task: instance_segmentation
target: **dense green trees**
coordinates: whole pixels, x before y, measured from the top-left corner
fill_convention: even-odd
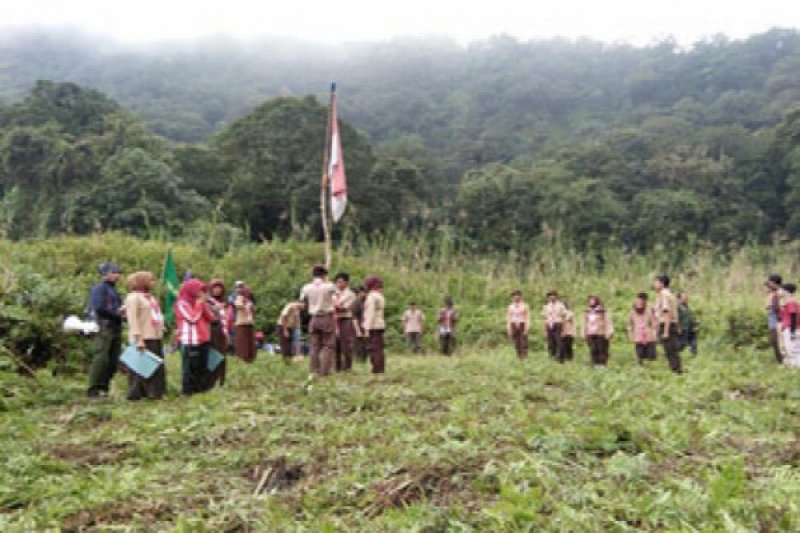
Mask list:
[[[111,227],[140,233],[156,226],[178,232],[198,220],[247,228],[251,237],[319,236],[318,190],[326,112],[319,98],[333,73],[338,78],[351,208],[337,232],[425,231],[447,226],[479,248],[493,249],[525,248],[539,237],[557,237],[587,245],[614,238],[633,248],[701,240],[735,246],[745,241],[800,236],[800,111],[800,32],[778,29],[740,41],[717,37],[683,50],[670,40],[643,48],[578,40],[521,41],[503,36],[462,47],[448,41],[411,39],[331,48],[276,40],[247,43],[211,39],[191,46],[138,51],[105,44],[101,53],[86,36],[32,33],[0,36],[0,96],[13,103],[0,107],[0,187],[3,231],[13,237]],[[38,78],[78,80],[105,91],[141,115],[141,121],[101,92],[71,83],[41,82],[26,90]]]

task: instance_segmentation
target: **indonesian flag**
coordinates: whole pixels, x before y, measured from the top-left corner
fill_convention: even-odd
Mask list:
[[[331,101],[331,127],[330,150],[328,174],[330,182],[331,202],[332,217],[334,222],[338,222],[342,217],[346,209],[347,203],[347,190],[344,159],[342,150],[338,119],[338,113],[336,96],[334,91]]]

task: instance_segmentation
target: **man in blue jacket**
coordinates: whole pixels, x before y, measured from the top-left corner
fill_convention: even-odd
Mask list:
[[[120,277],[121,271],[120,267],[113,263],[103,263],[98,269],[103,280],[92,287],[89,298],[89,318],[97,322],[100,331],[94,336],[92,349],[93,355],[90,370],[88,396],[93,397],[108,396],[110,384],[118,365],[121,349],[122,315],[123,317],[122,301],[116,289],[116,284]]]

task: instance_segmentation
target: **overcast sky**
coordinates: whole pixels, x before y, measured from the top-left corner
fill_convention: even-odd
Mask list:
[[[571,38],[587,36],[605,41],[625,41],[642,45],[672,35],[684,45],[720,32],[738,39],[775,26],[800,28],[800,0],[764,0],[745,2],[726,0],[497,0],[477,2],[466,0],[400,0],[389,2],[358,0],[218,0],[213,2],[197,0],[0,0],[0,26],[72,26],[111,36],[127,42],[147,42],[160,40],[187,39],[222,33],[243,39],[263,35],[282,35],[323,42],[383,40],[397,36],[440,35],[453,37],[464,43],[504,32],[522,38],[561,36]]]

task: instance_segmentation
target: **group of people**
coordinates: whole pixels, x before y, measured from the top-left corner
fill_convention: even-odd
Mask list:
[[[368,275],[363,285],[350,289],[350,275],[341,271],[329,282],[327,268],[319,265],[312,268],[311,281],[303,286],[298,299],[285,304],[278,317],[275,334],[286,362],[299,354],[298,341],[307,330],[311,372],[320,375],[351,370],[354,359],[370,361],[372,373],[385,373],[385,302],[382,279]],[[255,298],[246,284],[237,280],[234,292],[226,298],[224,282],[216,278],[207,284],[193,277],[181,284],[174,307],[176,343],[182,357],[182,393],[191,395],[225,383],[225,354],[233,353],[246,363],[255,360],[257,349],[254,325]],[[116,286],[122,272],[117,264],[105,263],[99,268],[103,280],[90,289],[89,316],[99,326],[94,338],[88,395],[106,396],[121,355],[123,322],[129,324],[128,344],[141,351],[164,356],[165,316],[152,293],[156,278],[149,272],[137,272],[127,276],[128,293],[123,303]],[[647,291],[638,293],[626,321],[627,335],[639,363],[657,358],[657,344],[661,345],[672,372],[683,373],[681,353],[686,347],[696,356],[698,321],[690,308],[687,292],[672,293],[667,274],[654,278],[655,299],[651,305]],[[548,291],[541,315],[549,356],[561,363],[573,360],[576,332],[587,342],[591,364],[600,367],[607,365],[615,329],[611,313],[596,294],[588,297],[578,331],[577,316],[556,290]],[[771,343],[777,362],[800,367],[799,304],[795,298],[796,285],[783,283],[781,276],[773,274],[765,283],[768,295],[766,305]],[[506,330],[519,359],[527,358],[532,315],[520,289],[513,292],[506,313]],[[161,398],[166,391],[166,371],[163,364],[147,379],[128,369],[128,399]],[[459,316],[449,295],[437,314],[436,324],[441,352],[447,356],[453,353]],[[402,328],[410,352],[421,353],[425,325],[425,315],[413,301],[402,315]],[[304,315],[311,319],[304,329]]]
[[[770,344],[773,350],[775,358],[778,363],[793,367],[800,367],[800,337],[797,332],[799,326],[798,319],[800,315],[800,306],[795,297],[796,285],[791,283],[783,283],[782,277],[778,274],[771,274],[765,282],[765,288],[767,293],[766,310]]]
[[[128,377],[128,399],[137,400],[143,398],[160,399],[166,391],[166,368],[162,363],[151,376],[144,377],[131,368],[119,364],[123,341],[122,335],[123,323],[128,323],[128,345],[162,358],[164,354],[165,318],[158,300],[152,293],[156,279],[151,272],[135,272],[127,277],[128,294],[123,301],[117,290],[117,284],[121,276],[121,268],[113,263],[105,263],[98,267],[102,280],[91,288],[89,299],[88,316],[98,327],[93,339],[93,355],[91,363],[88,393],[90,397],[107,396],[112,378],[120,365]],[[181,391],[188,395],[206,391],[216,385],[224,385],[226,369],[225,354],[232,352],[246,362],[252,362],[257,354],[254,329],[254,299],[250,290],[243,282],[237,280],[235,291],[226,299],[223,280],[216,279],[207,284],[201,280],[192,278],[181,284],[174,306],[176,341],[182,357]]]
[[[671,370],[676,373],[682,373],[681,351],[688,347],[696,356],[698,322],[689,307],[688,296],[684,291],[675,296],[670,289],[670,278],[665,274],[654,279],[655,302],[650,306],[648,293],[642,292],[637,295],[626,323],[627,334],[639,362],[656,358],[658,342],[662,345]],[[576,333],[576,315],[556,290],[548,291],[541,314],[544,322],[544,332],[550,357],[562,363],[572,360],[574,356],[574,340]],[[611,313],[598,296],[590,295],[582,318],[580,335],[587,343],[592,364],[599,367],[606,366],[610,355],[610,343],[615,331]],[[512,300],[506,311],[506,330],[520,359],[527,358],[529,333],[532,321],[530,307],[525,302],[521,291],[517,290],[511,294]]]

